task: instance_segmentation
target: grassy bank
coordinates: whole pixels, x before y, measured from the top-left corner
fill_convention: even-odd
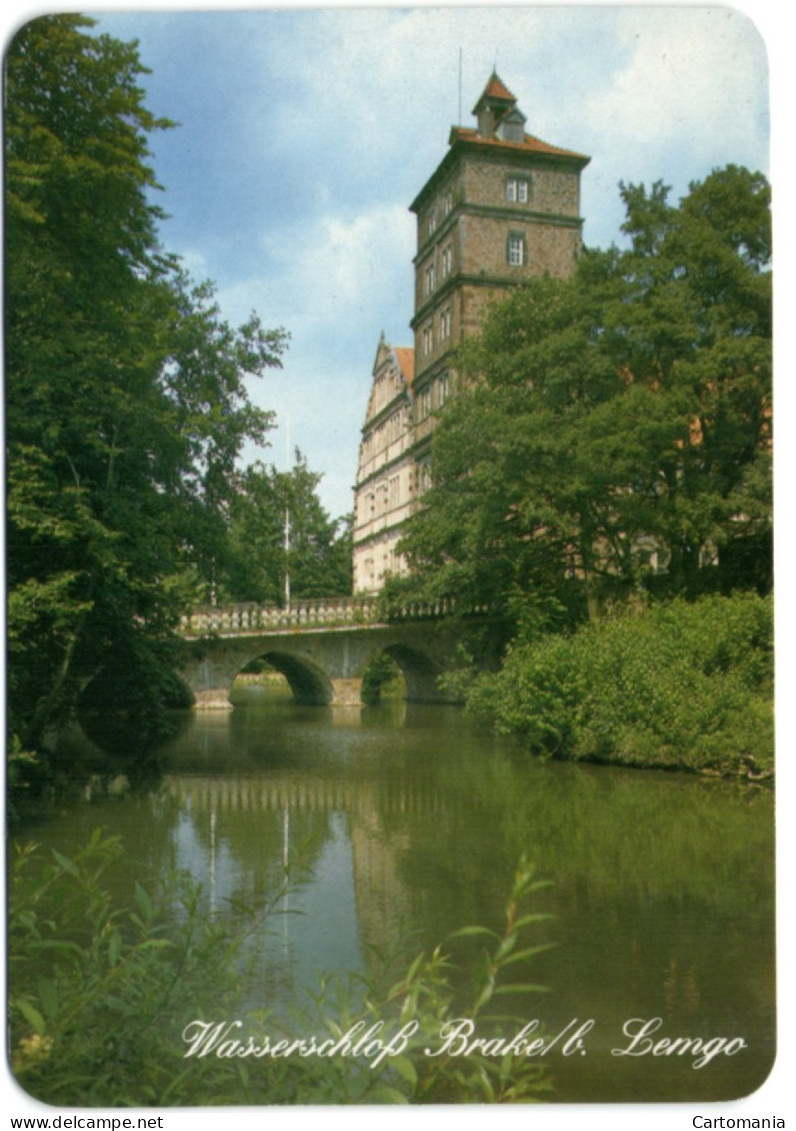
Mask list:
[[[677,601],[615,614],[573,633],[514,642],[499,673],[478,677],[469,692],[468,710],[491,721],[500,732],[517,734],[532,753],[548,757],[701,772],[762,780],[773,776],[773,612],[771,600],[752,594],[707,597],[692,603]]]

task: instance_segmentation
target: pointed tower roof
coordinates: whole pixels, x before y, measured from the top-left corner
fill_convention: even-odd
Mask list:
[[[506,104],[505,109],[516,104],[517,99],[508,89],[493,69],[492,74],[478,101],[473,109],[472,114],[477,115],[481,107],[487,100],[491,102],[501,102]]]
[[[511,114],[519,113],[516,103],[516,98],[507,88],[494,70],[472,113],[477,117],[479,135],[487,139],[492,138],[502,122]],[[515,125],[513,133],[518,135],[518,139],[522,141],[522,130]]]
[[[381,333],[373,366],[373,373],[377,370],[391,354],[392,350],[390,344],[387,340],[383,329]]]

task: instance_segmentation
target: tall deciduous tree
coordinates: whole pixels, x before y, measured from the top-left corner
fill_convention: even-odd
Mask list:
[[[350,595],[352,588],[352,550],[350,524],[329,518],[316,492],[322,476],[309,470],[304,455],[297,451],[294,465],[288,473],[258,464],[248,467],[239,478],[237,490],[229,511],[229,538],[225,557],[218,564],[219,599],[284,603],[287,573],[291,599]]]
[[[36,746],[48,724],[72,710],[83,688],[100,670],[124,674],[128,692],[146,715],[168,694],[167,657],[185,563],[210,559],[237,454],[245,440],[264,441],[271,415],[251,405],[244,379],[279,364],[285,333],[264,330],[256,317],[237,330],[222,321],[209,284],[194,286],[157,241],[158,207],[150,200],[157,184],[149,164],[148,134],[171,124],[148,113],[138,81],[143,71],[135,45],[87,32],[93,21],[63,14],[34,20],[17,34],[6,57],[6,242],[7,282],[6,339],[8,471],[9,646],[11,724],[25,744]]]
[[[453,594],[465,604],[487,601],[517,609],[548,596],[572,610],[598,607],[602,598],[648,582],[691,597],[705,588],[766,587],[770,580],[771,310],[769,189],[763,176],[730,166],[693,185],[678,208],[670,204],[665,187],[623,186],[629,249],[585,254],[572,280],[533,280],[491,311],[481,335],[460,350],[462,389],[444,408],[434,441],[433,484],[403,543],[415,571],[414,587],[431,597]],[[653,580],[650,559],[666,571]]]

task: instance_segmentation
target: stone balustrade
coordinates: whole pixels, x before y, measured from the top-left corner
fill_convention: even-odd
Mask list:
[[[207,606],[199,608],[181,618],[180,634],[186,638],[200,638],[214,635],[227,636],[250,635],[270,632],[312,630],[347,627],[368,628],[388,622],[439,618],[452,615],[455,610],[453,598],[445,598],[435,602],[411,602],[390,608],[386,614],[377,596],[359,596],[347,598],[321,598],[296,600],[286,607],[269,604],[243,603],[215,607]],[[488,608],[480,606],[471,610],[475,615],[486,613]]]
[[[201,637],[215,634],[226,635],[238,635],[292,629],[312,629],[374,624],[377,618],[377,599],[364,597],[356,598],[302,599],[283,607],[271,604],[242,603],[216,607],[202,607],[182,617],[180,631],[182,636]]]

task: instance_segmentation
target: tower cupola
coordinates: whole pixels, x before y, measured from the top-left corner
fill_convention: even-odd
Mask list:
[[[477,131],[480,136],[488,139],[494,137],[502,120],[511,112],[515,111],[517,99],[507,88],[494,70],[487,84],[472,112],[478,119]],[[525,121],[518,109],[516,113]]]

